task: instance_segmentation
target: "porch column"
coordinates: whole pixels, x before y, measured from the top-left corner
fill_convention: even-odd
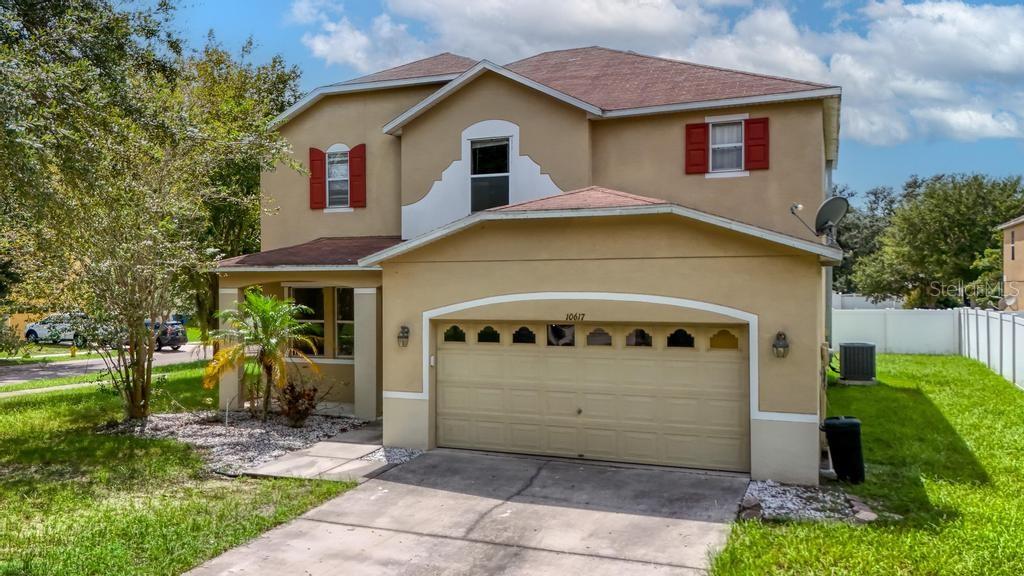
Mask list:
[[[245,398],[242,380],[240,376],[240,370],[229,370],[221,375],[219,382],[219,407],[223,410],[239,410],[243,408]],[[218,310],[233,310],[237,308],[237,302],[243,299],[243,290],[238,288],[220,288],[218,294]]]
[[[376,420],[378,412],[377,386],[378,362],[378,292],[377,288],[354,288],[354,413],[357,418],[371,421]]]

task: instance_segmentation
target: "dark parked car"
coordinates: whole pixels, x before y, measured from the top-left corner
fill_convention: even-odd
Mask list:
[[[157,323],[156,350],[161,350],[164,346],[168,346],[173,350],[178,350],[184,344],[188,342],[186,327],[182,323],[175,321],[169,321],[165,323]],[[148,320],[145,325],[149,326]]]

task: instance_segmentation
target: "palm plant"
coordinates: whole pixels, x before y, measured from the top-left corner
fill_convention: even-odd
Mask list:
[[[205,369],[203,379],[203,386],[208,389],[216,385],[221,375],[246,363],[247,351],[255,351],[255,361],[263,377],[262,416],[265,421],[269,413],[271,392],[275,385],[278,389],[285,387],[288,357],[298,357],[308,362],[315,371],[319,368],[296,345],[315,350],[315,344],[307,334],[309,326],[297,319],[300,315],[312,312],[308,307],[296,304],[290,299],[281,299],[263,294],[257,289],[248,289],[244,295],[244,301],[237,304],[237,310],[223,310],[216,314],[224,328],[211,332],[210,340],[219,343],[219,349]]]

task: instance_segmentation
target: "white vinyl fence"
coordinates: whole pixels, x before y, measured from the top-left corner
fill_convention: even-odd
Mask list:
[[[927,310],[915,309],[853,310],[833,309],[832,346],[837,349],[841,343],[859,342],[874,343],[878,353],[935,354],[960,354],[960,337],[958,325],[958,310]]]
[[[984,310],[962,308],[957,310],[960,320],[961,355],[983,362],[993,371],[1019,386],[1024,386],[1024,317],[1015,313],[1000,312]]]

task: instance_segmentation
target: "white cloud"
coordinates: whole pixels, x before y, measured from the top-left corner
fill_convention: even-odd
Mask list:
[[[827,8],[836,12],[832,29],[813,30],[795,25],[789,3],[775,2],[747,7],[751,0],[474,0],[386,0],[385,11],[365,27],[356,26],[337,10],[337,2],[293,0],[291,18],[317,27],[302,40],[319,58],[367,72],[446,50],[502,63],[548,50],[594,44],[843,86],[843,135],[872,144],[891,144],[925,136],[967,140],[998,137],[1024,137],[1024,6],[969,5],[960,1],[934,0],[906,4],[900,0],[871,0],[864,4],[843,0],[830,0]],[[425,32],[417,37],[408,32],[406,22],[416,22]]]
[[[345,65],[364,73],[391,67],[427,56],[426,45],[409,34],[405,25],[396,24],[388,14],[381,14],[374,19],[369,29],[364,31],[355,26],[345,16],[338,20],[322,19],[319,33],[306,33],[301,40],[315,55],[330,64]]]

